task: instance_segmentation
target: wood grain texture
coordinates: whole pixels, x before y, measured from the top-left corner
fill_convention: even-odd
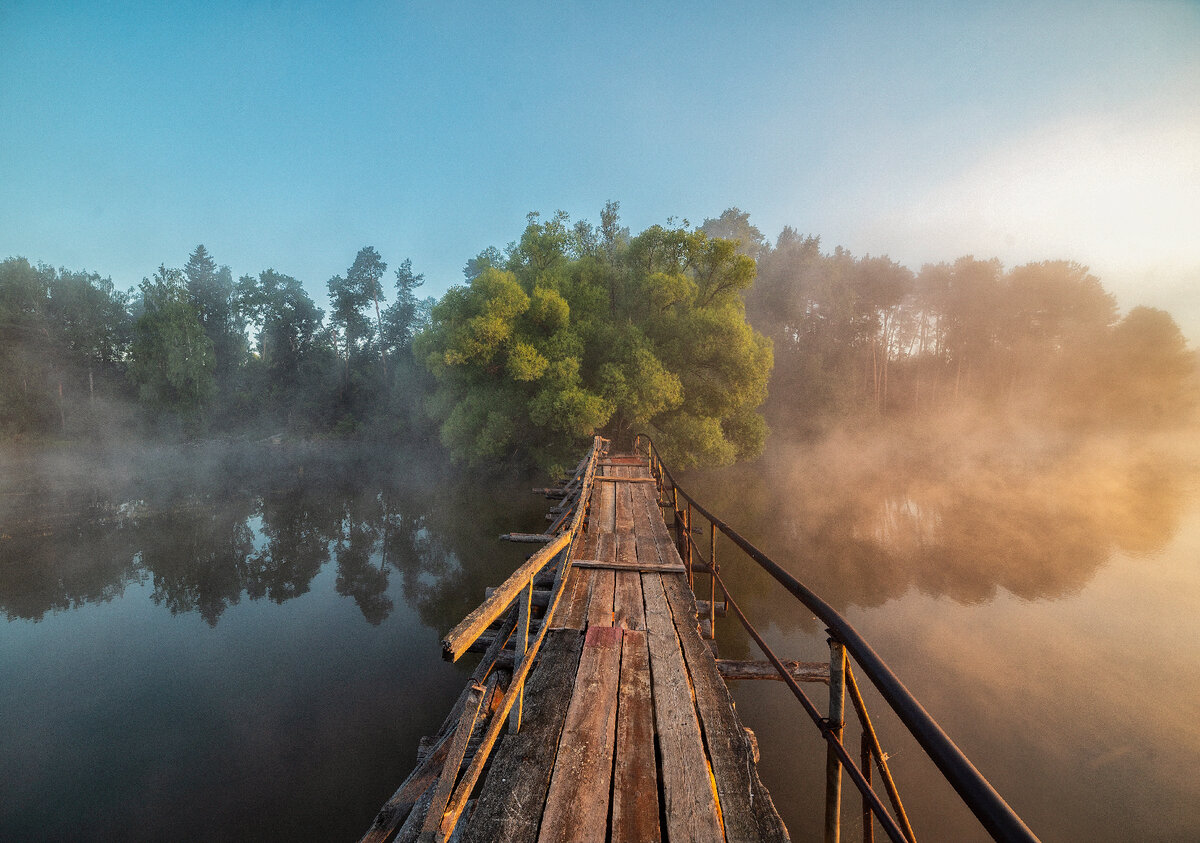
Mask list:
[[[634,571],[616,571],[613,625],[632,630],[645,630],[645,615],[640,574]]]
[[[654,719],[650,678],[649,652],[646,633],[636,630],[626,630],[623,637],[612,803],[611,836],[612,843],[658,843],[661,838],[657,775],[654,745]]]
[[[583,636],[576,630],[549,630],[542,650],[538,667],[530,677],[521,732],[505,737],[497,749],[474,810],[465,830],[465,840],[480,843],[503,840],[525,843],[536,839],[559,740],[583,644]]]
[[[485,691],[484,687],[476,684],[470,687],[462,715],[455,730],[441,775],[434,789],[422,830],[421,837],[433,840],[463,761],[466,754],[468,742],[475,727]]]
[[[735,712],[732,699],[707,645],[696,632],[695,599],[683,575],[670,575],[661,578],[691,681],[714,779],[727,841],[788,840],[787,832],[769,796],[758,777],[744,728]]]
[[[723,839],[715,791],[711,783],[708,765],[687,672],[675,627],[659,574],[642,574],[642,584],[645,604],[655,722],[661,756],[662,785],[667,836],[671,840],[717,841]]]
[[[587,620],[588,628],[597,627],[613,627],[613,618],[615,598],[615,572],[607,569],[593,569],[591,573],[591,594],[589,600]]]
[[[569,570],[563,596],[552,620],[552,628],[565,628],[581,630],[585,627],[587,616],[590,593],[590,582],[591,574],[589,570],[573,566]]]
[[[612,627],[588,627],[569,708],[566,713],[538,839],[540,843],[564,843],[604,840],[608,823],[615,742],[623,629]]]

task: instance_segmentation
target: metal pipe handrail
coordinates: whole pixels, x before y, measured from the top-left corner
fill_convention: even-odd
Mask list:
[[[843,644],[881,695],[987,831],[998,841],[1038,841],[1036,836],[923,707],[884,661],[850,623],[828,604],[764,553],[709,511],[678,485],[660,458],[657,462],[663,476],[670,481],[673,495],[677,494],[727,537],[825,624],[831,635]],[[655,450],[653,440],[645,434],[637,434],[635,448],[644,440]]]

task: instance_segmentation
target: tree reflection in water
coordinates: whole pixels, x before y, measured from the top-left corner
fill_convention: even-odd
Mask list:
[[[1079,591],[1116,550],[1145,555],[1161,549],[1177,530],[1187,503],[1189,462],[1177,460],[1171,447],[1132,446],[1128,440],[1096,437],[1045,439],[1007,431],[973,437],[912,430],[903,435],[838,434],[808,446],[773,442],[758,462],[729,469],[690,473],[679,478],[685,489],[838,609],[878,606],[911,590],[968,604],[992,600],[1001,589],[1027,600],[1057,598]],[[767,577],[722,543],[721,561],[733,567],[735,596],[758,616],[811,631],[816,622],[804,612],[780,611],[789,598]]]
[[[395,608],[388,584],[391,572],[399,573],[404,599],[428,626],[448,628],[481,597],[482,585],[501,579],[520,557],[494,540],[498,533],[534,525],[544,509],[520,483],[507,494],[483,489],[422,457],[401,454],[385,459],[368,449],[340,446],[286,450],[228,446],[200,454],[156,451],[93,462],[51,463],[33,457],[9,466],[0,518],[0,608],[8,619],[40,620],[46,614],[119,597],[130,582],[150,582],[153,600],[175,613],[196,612],[213,627],[226,609],[245,597],[281,603],[307,593],[326,562],[336,560],[336,593],[353,600],[369,624],[380,625]],[[462,587],[477,574],[486,578],[478,587]]]

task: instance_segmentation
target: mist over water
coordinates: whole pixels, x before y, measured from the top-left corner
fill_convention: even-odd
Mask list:
[[[528,492],[537,481],[463,476],[432,456],[361,443],[121,445],[7,449],[0,467],[0,773],[10,784],[0,811],[0,837],[192,839],[354,838],[411,767],[420,737],[435,731],[465,679],[469,664],[442,663],[438,640],[529,552],[495,540],[499,532],[543,530],[546,502]],[[682,485],[847,616],[987,777],[1044,839],[1193,839],[1199,832],[1191,806],[1200,796],[1189,767],[1200,750],[1193,714],[1199,659],[1200,453],[1189,435],[1078,435],[1042,432],[965,415],[938,425],[843,428],[805,442],[774,437],[758,462],[681,476]],[[739,713],[760,738],[763,776],[795,840],[819,835],[825,750],[779,683],[734,684]],[[975,821],[872,689],[863,688],[921,840],[982,839]],[[829,656],[822,627],[724,541],[717,550],[738,602],[784,657],[821,661]],[[720,656],[761,658],[734,619],[718,620]],[[846,835],[857,835],[857,800],[846,790]],[[823,708],[825,687],[808,687]]]
[[[1186,770],[1200,751],[1200,733],[1194,722],[1200,635],[1195,608],[1200,597],[1200,457],[1193,435],[1131,436],[1051,435],[970,418],[952,426],[837,432],[808,443],[773,441],[758,463],[681,477],[683,486],[840,611],[870,642],[979,769],[1044,840],[1195,839],[1200,830],[1194,810],[1200,787]],[[795,839],[820,837],[825,750],[794,699],[777,683],[740,683],[734,691],[743,720],[759,734],[764,778]],[[919,838],[937,840],[986,839],[969,813],[872,688],[866,698]],[[829,654],[822,625],[771,580],[723,542],[717,551],[736,599],[782,657],[825,662]],[[763,658],[734,618],[717,622],[722,658]],[[858,799],[851,788],[844,797],[852,836],[858,835]],[[813,685],[808,692],[825,708],[826,687]],[[847,732],[857,748],[857,725]]]
[[[529,548],[499,543],[499,532],[542,529],[545,501],[529,494],[529,483],[493,478],[486,485],[455,475],[435,460],[378,446],[324,444],[279,447],[224,445],[5,453],[0,503],[0,774],[7,783],[0,809],[0,839],[354,839],[412,766],[419,737],[435,732],[465,680],[467,667],[443,663],[437,639],[524,559]]]

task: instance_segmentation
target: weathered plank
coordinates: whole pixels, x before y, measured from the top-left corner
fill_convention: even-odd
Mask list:
[[[548,631],[538,667],[530,677],[521,732],[506,736],[497,749],[471,818],[466,826],[465,840],[480,843],[501,840],[518,842],[536,840],[543,806],[583,644],[583,637],[576,629],[553,630]]]
[[[594,481],[599,482],[626,484],[642,484],[655,482],[654,478],[642,477],[625,477],[610,475],[598,475],[594,477]]]
[[[615,571],[615,591],[613,625],[633,630],[645,630],[645,617],[640,574],[633,571]]]
[[[592,504],[597,522],[598,528],[601,533],[610,532],[614,529],[615,517],[615,488],[612,484],[604,483],[594,484]]]
[[[622,483],[615,487],[615,512],[614,529],[618,534],[632,531],[634,527],[633,508],[633,503],[630,484],[634,480],[628,477],[626,482]]]
[[[528,533],[508,533],[498,536],[501,541],[520,543],[548,543],[553,541],[558,537],[552,534],[546,534],[538,533],[534,534]]]
[[[708,766],[683,656],[661,580],[664,575],[642,574],[642,584],[645,603],[655,721],[661,754],[664,812],[668,840],[723,840],[715,792],[708,771]]]
[[[681,564],[663,565],[655,563],[645,563],[636,561],[632,564],[624,564],[614,561],[610,562],[593,559],[581,559],[572,561],[573,567],[584,569],[604,569],[618,571],[666,573],[686,573],[686,568]]]
[[[695,599],[683,576],[661,576],[662,586],[672,613],[674,624],[687,666],[710,760],[727,841],[788,840],[788,835],[768,793],[758,778],[745,732],[734,710],[732,699],[707,646],[696,632]]]
[[[472,685],[488,681],[505,642],[510,636],[515,624],[515,618],[510,618],[499,631],[473,672],[468,684],[460,694],[440,728],[431,746],[408,777],[378,813],[369,829],[359,843],[382,843],[415,811],[414,807],[423,794],[439,776],[447,754],[454,729],[468,700]],[[418,820],[414,833],[419,832],[421,824]]]
[[[571,535],[569,531],[559,535],[555,540],[536,552],[487,598],[449,633],[442,640],[444,656],[456,661],[480,635],[501,615],[508,610],[513,601],[530,580],[550,562],[554,556],[570,543]]]
[[[784,680],[772,662],[762,661],[746,661],[718,659],[716,664],[720,674],[725,681],[744,680]],[[784,659],[783,663],[794,680],[802,682],[818,682],[829,684],[829,666],[827,662],[803,662]]]
[[[591,593],[589,601],[587,621],[588,627],[613,627],[613,618],[615,598],[615,571],[603,569],[593,569],[591,573]]]
[[[419,840],[435,843],[436,833],[466,753],[467,745],[475,726],[484,694],[484,687],[476,684],[471,686],[462,714],[453,736],[442,773],[433,792]]]
[[[627,629],[623,637],[612,805],[611,840],[615,843],[656,843],[661,840],[656,763],[654,749],[654,721],[650,680],[649,651],[645,632]],[[627,575],[631,579],[641,580],[634,575]]]
[[[591,571],[573,565],[568,573],[564,594],[552,620],[552,628],[565,628],[582,630],[586,622],[590,592],[590,583]]]
[[[595,841],[604,839],[608,822],[614,753],[623,629],[592,626],[587,632],[569,708],[566,714],[543,814],[539,843],[562,843],[566,841]]]

